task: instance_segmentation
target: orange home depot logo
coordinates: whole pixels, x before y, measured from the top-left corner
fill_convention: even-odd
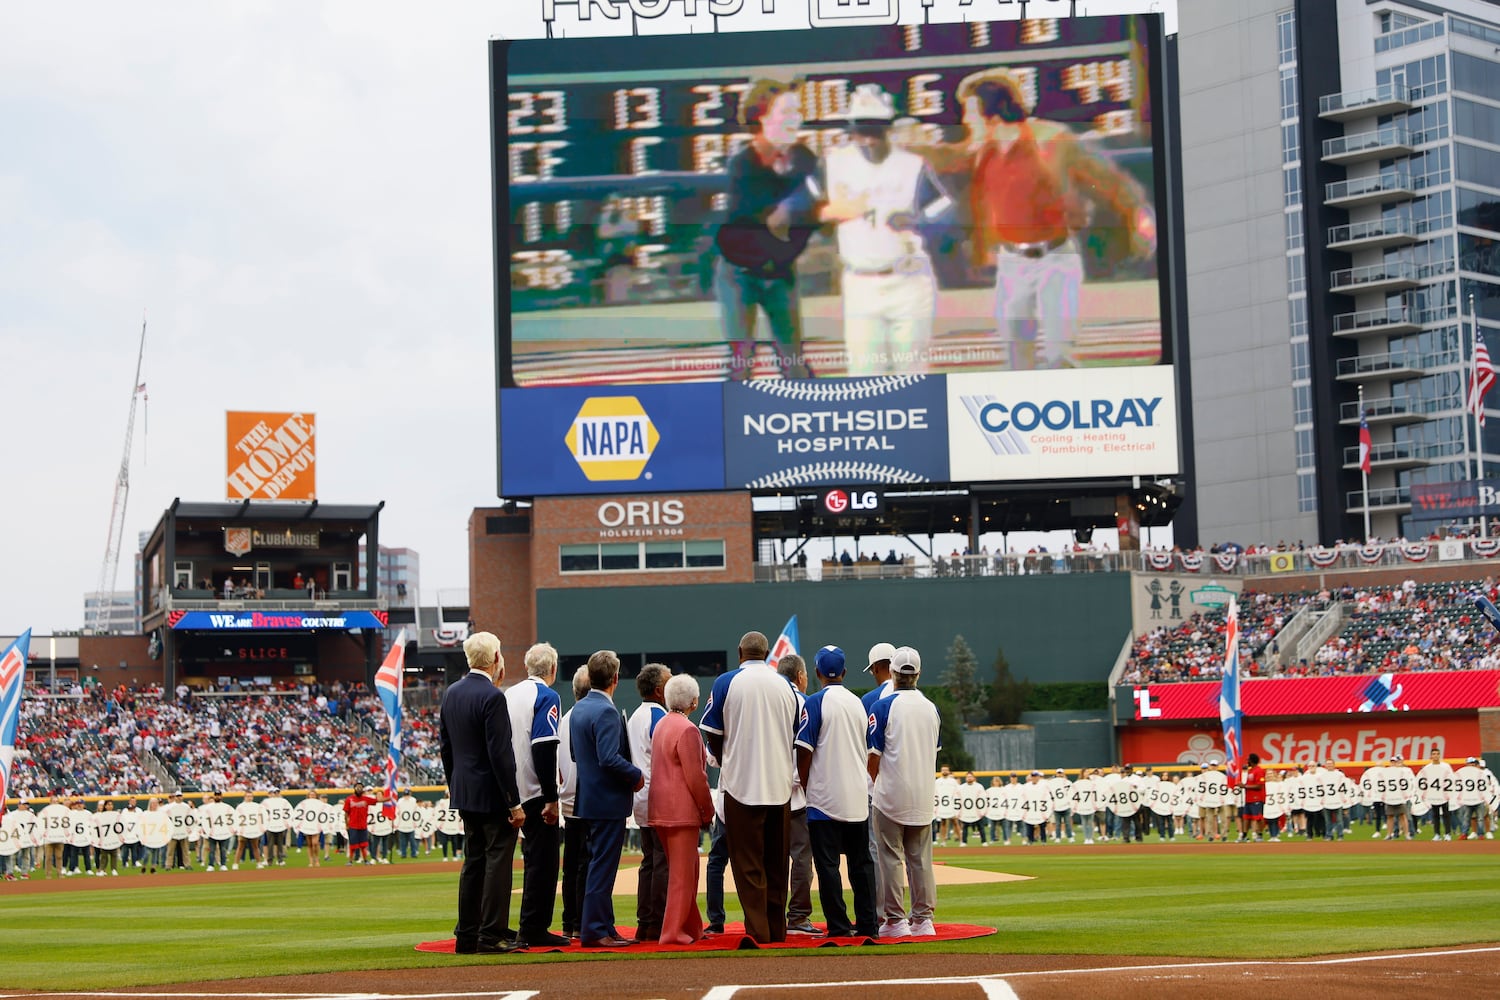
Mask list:
[[[242,556],[248,553],[253,548],[253,537],[251,528],[226,528],[224,531],[226,551],[235,556]]]
[[[226,414],[227,441],[226,498],[230,500],[312,500],[316,498],[315,417],[309,413],[230,412]]]

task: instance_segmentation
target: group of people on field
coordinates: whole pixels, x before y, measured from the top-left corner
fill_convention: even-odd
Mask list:
[[[1274,841],[1284,834],[1331,840],[1342,840],[1356,822],[1372,821],[1378,837],[1413,839],[1425,826],[1435,839],[1492,839],[1500,800],[1500,783],[1480,757],[1450,764],[1436,749],[1417,769],[1396,757],[1364,769],[1357,780],[1331,762],[1264,768],[1252,753],[1242,775],[1233,779],[1221,765],[1203,763],[1193,772],[1119,766],[1083,769],[1074,780],[1060,767],[1050,776],[1037,769],[1026,775],[992,776],[987,787],[971,771],[961,782],[944,766],[935,786],[934,839],[963,848],[972,841],[980,845],[1069,841],[1140,841],[1153,831],[1163,840],[1184,837],[1206,841],[1243,840],[1261,836]]]

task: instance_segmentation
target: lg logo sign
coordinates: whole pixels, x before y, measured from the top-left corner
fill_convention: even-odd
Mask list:
[[[825,491],[821,498],[821,505],[824,512],[833,515],[848,515],[878,513],[882,505],[881,492],[874,490],[859,491],[836,488]]]

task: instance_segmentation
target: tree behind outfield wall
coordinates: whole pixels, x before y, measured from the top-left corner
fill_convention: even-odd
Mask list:
[[[977,660],[963,636],[957,635],[947,651],[947,688],[951,695],[960,722],[965,725],[984,711],[984,693],[978,678]]]
[[[1031,694],[1032,685],[1030,681],[1019,681],[1011,675],[1009,663],[1002,647],[995,652],[994,675],[985,704],[988,723],[1002,725],[1016,725],[1027,707],[1027,702]]]
[[[946,765],[959,773],[972,769],[974,765],[973,756],[966,749],[964,738],[964,727],[959,718],[957,707],[948,688],[935,686],[922,689],[924,694],[938,708],[940,719],[940,735],[941,747],[937,756],[938,767]]]

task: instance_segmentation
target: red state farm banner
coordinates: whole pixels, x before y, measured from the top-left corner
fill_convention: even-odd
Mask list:
[[[310,413],[230,412],[226,413],[227,442],[226,499],[233,501],[248,500],[289,500],[308,501],[316,499],[315,416]]]
[[[1448,759],[1480,754],[1481,744],[1477,714],[1446,716],[1400,716],[1389,714],[1265,722],[1244,720],[1242,732],[1245,753],[1257,753],[1264,764],[1383,762],[1393,754],[1406,761],[1422,761],[1435,749]],[[1200,726],[1130,726],[1119,730],[1121,760],[1142,763],[1178,763],[1196,768],[1199,764],[1223,762],[1225,757],[1221,734],[1216,724]]]
[[[1366,712],[1435,711],[1500,707],[1500,669],[1323,677],[1246,680],[1241,683],[1241,705],[1246,719],[1257,716],[1315,715]],[[1133,716],[1137,721],[1218,720],[1219,681],[1134,686],[1131,693],[1134,704]]]

